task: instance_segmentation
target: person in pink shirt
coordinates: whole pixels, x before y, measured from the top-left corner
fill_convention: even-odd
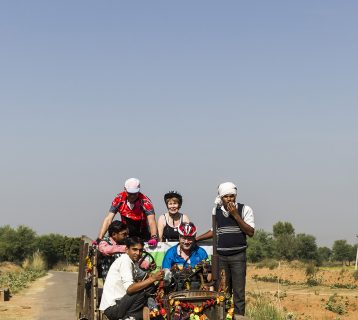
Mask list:
[[[118,220],[114,220],[110,225],[108,229],[108,236],[103,238],[98,245],[98,250],[101,254],[99,263],[103,280],[105,281],[108,271],[111,265],[117,257],[126,252],[125,240],[128,236],[129,233],[126,224]]]

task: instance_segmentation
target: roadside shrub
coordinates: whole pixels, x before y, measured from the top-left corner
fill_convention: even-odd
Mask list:
[[[29,283],[30,282],[44,275],[45,275],[45,271],[21,270],[23,271],[14,273],[9,272],[3,273],[0,276],[0,287],[9,288],[11,293],[16,293],[20,291],[22,289],[27,287]]]
[[[37,251],[33,253],[32,258],[31,265],[31,269],[35,271],[41,271],[46,270],[47,267],[46,264],[45,260],[42,254],[38,249]]]
[[[30,269],[31,264],[31,260],[29,258],[25,258],[22,263],[22,268],[25,269]]]
[[[253,302],[248,305],[246,313],[248,317],[257,320],[268,320],[266,319],[275,320],[283,320],[287,319],[284,314],[282,310],[281,310],[273,304],[269,302],[261,296],[262,297],[259,297]],[[288,319],[292,319],[294,318],[290,318]]]
[[[26,270],[31,270],[39,272],[45,271],[47,268],[45,260],[42,254],[41,254],[39,250],[37,250],[37,251],[33,253],[31,258],[25,258],[22,264],[22,267]]]
[[[26,258],[23,260],[22,267],[12,264],[7,266],[5,262],[1,264],[2,268],[2,272],[0,272],[0,287],[9,288],[11,293],[17,293],[22,289],[27,287],[30,282],[46,274],[46,264],[40,252],[38,251],[33,253],[31,257]]]

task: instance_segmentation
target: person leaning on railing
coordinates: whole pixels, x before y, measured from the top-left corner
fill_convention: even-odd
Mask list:
[[[122,222],[126,224],[129,231],[129,236],[137,236],[147,241],[149,246],[156,247],[158,242],[158,234],[154,208],[152,203],[147,196],[140,192],[140,181],[135,178],[130,178],[125,181],[124,190],[116,196],[112,202],[109,212],[103,221],[95,244],[99,244],[107,231],[110,224],[118,212]]]
[[[98,250],[100,253],[98,263],[99,268],[100,266],[101,274],[103,281],[105,281],[109,268],[116,258],[120,257],[120,255],[126,252],[126,248],[125,241],[128,236],[128,229],[126,225],[122,222],[118,220],[114,220],[109,226],[108,231],[108,237],[104,237],[98,244]]]

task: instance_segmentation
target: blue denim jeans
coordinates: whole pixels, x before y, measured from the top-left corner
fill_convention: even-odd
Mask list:
[[[229,256],[219,255],[219,259],[220,269],[224,269],[225,273],[226,281],[227,293],[233,293],[234,310],[234,314],[245,315],[245,295],[246,273],[246,250],[237,254],[231,255]]]

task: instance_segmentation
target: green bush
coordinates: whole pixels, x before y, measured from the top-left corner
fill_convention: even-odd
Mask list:
[[[10,272],[2,273],[0,276],[0,287],[9,288],[11,293],[16,293],[20,291],[22,289],[27,287],[29,283],[30,282],[46,274],[46,272],[44,271],[25,270],[18,272],[14,273]]]
[[[326,309],[335,313],[342,315],[346,313],[346,311],[342,303],[338,302],[337,292],[329,297],[329,299],[326,304],[325,309]]]
[[[25,258],[22,264],[22,269],[14,271],[9,271],[0,273],[0,287],[9,288],[11,293],[17,293],[22,289],[27,287],[30,282],[46,274],[46,265],[44,259],[39,251],[36,251],[31,258]]]
[[[258,299],[251,303],[247,306],[246,311],[247,316],[251,319],[260,320],[268,320],[266,319],[275,320],[283,320],[287,319],[282,311],[277,307],[271,303],[267,302],[263,297],[259,297]],[[293,319],[292,317],[288,319]]]
[[[306,284],[309,286],[318,286],[320,283],[321,282],[314,277],[308,277],[306,281]]]

